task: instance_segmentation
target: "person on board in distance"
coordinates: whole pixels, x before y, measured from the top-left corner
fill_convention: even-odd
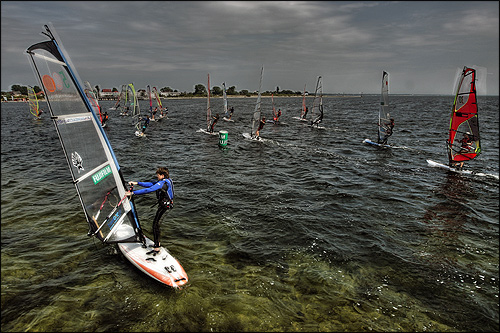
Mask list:
[[[218,112],[215,116],[212,116],[212,122],[209,129],[207,130],[211,133],[215,132],[214,131],[214,127],[217,122],[218,122],[218,121],[220,117]]]
[[[155,255],[161,252],[160,243],[160,219],[166,211],[172,209],[173,207],[174,190],[173,183],[169,176],[169,170],[165,167],[159,167],[156,171],[156,175],[159,181],[155,182],[140,182],[130,181],[128,185],[138,185],[144,187],[143,189],[132,191],[128,191],[124,194],[128,196],[145,194],[157,191],[156,193],[158,208],[153,221],[153,238],[154,242],[153,249],[146,254],[150,255]]]
[[[390,118],[390,122],[384,124],[385,131],[385,135],[381,143],[382,144],[386,144],[388,139],[393,133],[393,129],[395,125],[395,122],[393,118]]]
[[[255,133],[255,138],[259,138],[260,132],[264,126],[266,122],[266,120],[265,116],[263,116],[259,124],[259,126]]]

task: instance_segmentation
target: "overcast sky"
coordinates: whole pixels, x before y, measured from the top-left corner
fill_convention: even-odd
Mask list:
[[[123,84],[133,82],[137,90],[149,85],[192,92],[196,84],[205,84],[210,73],[211,86],[236,86],[236,90],[258,90],[260,69],[264,65],[263,90],[287,89],[295,91],[313,91],[318,76],[323,76],[323,93],[380,93],[382,70],[390,73],[389,93],[432,94],[452,94],[456,70],[465,66],[478,66],[487,68],[487,89],[480,94],[499,95],[499,1],[431,1],[401,2],[349,1],[345,2],[283,1],[190,2],[104,1],[1,1],[1,91],[8,91],[13,84],[38,85],[24,51],[33,44],[47,39],[40,34],[45,23],[52,22],[81,79],[104,88],[119,88]]]

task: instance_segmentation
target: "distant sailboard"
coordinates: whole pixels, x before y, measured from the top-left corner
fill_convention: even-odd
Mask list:
[[[392,134],[392,129],[390,126],[390,117],[389,94],[389,73],[383,70],[381,89],[381,94],[379,110],[377,128],[377,143],[369,139],[366,139],[362,142],[364,143],[383,148],[392,148],[392,146],[386,143],[388,139]]]
[[[261,71],[258,95],[255,107],[252,118],[251,126],[251,130],[249,134],[248,132],[243,133],[243,136],[248,139],[250,139],[254,141],[264,141],[260,138],[261,137],[256,135],[256,131],[257,132],[260,125],[261,117],[261,91],[262,85],[263,71],[263,67],[262,65]]]
[[[448,169],[452,171],[460,171],[464,173],[463,169],[460,165],[465,162],[475,159],[481,152],[480,138],[478,116],[478,111],[476,85],[476,70],[465,66],[462,71],[456,85],[456,92],[451,114],[449,126],[448,137],[446,144],[448,155]],[[426,161],[432,166],[440,166],[444,164],[430,160]]]
[[[33,87],[29,86],[28,87],[28,100],[30,109],[30,113],[37,119],[40,119],[40,111],[39,102],[36,94]]]

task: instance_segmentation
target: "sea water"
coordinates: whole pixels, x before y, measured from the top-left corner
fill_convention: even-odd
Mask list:
[[[111,111],[106,131],[126,181],[151,180],[158,166],[168,167],[175,186],[175,208],[161,219],[161,243],[179,260],[190,278],[183,290],[175,290],[151,279],[126,260],[114,245],[104,245],[87,235],[88,228],[57,134],[46,107],[41,120],[34,120],[26,103],[1,103],[1,203],[2,331],[435,331],[494,331],[499,329],[499,139],[499,97],[478,97],[482,155],[465,166],[487,176],[461,175],[428,166],[426,159],[447,163],[446,142],[453,96],[390,96],[391,114],[397,123],[389,143],[396,148],[381,149],[362,143],[365,138],[376,140],[379,95],[353,98],[324,97],[324,130],[311,128],[292,117],[299,116],[303,98],[274,98],[275,106],[283,111],[279,125],[266,124],[261,133],[262,143],[245,139],[242,134],[249,131],[256,98],[230,98],[228,104],[235,107],[234,123],[219,120],[214,129],[228,131],[227,147],[218,146],[218,137],[196,131],[206,126],[206,99],[165,99],[163,104],[169,107],[168,119],[149,123],[145,137],[136,138],[131,118],[118,116],[118,111]],[[136,196],[135,202],[145,234],[152,238],[155,195]],[[271,119],[271,99],[262,98],[262,114]],[[222,99],[212,98],[212,113],[223,113]],[[101,101],[104,111],[113,105],[114,101]],[[148,110],[148,101],[141,101],[142,111]]]

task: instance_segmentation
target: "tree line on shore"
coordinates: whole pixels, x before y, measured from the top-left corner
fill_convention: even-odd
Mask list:
[[[206,97],[208,94],[206,86],[203,84],[195,84],[193,92],[179,92],[169,87],[164,87],[160,89],[160,92],[166,93],[170,93],[174,92],[176,97]],[[28,95],[28,86],[19,85],[11,85],[11,91],[3,92],[2,90],[1,95],[3,100],[22,99],[26,99]],[[275,91],[269,91],[261,92],[261,95],[265,96],[269,96],[273,95],[278,96],[300,96],[304,92],[288,90],[281,90],[277,86]],[[249,97],[257,94],[257,92],[251,92],[245,89],[237,91],[235,86],[231,86],[226,91],[227,96],[240,96]],[[220,86],[215,86],[210,89],[211,96],[223,96],[223,90]],[[139,99],[144,99],[148,98],[145,89],[140,89],[136,91]],[[102,91],[98,85],[95,85],[94,90],[99,99]],[[38,86],[32,86],[36,94],[43,90]],[[119,91],[116,87],[112,87],[112,92],[119,93]],[[43,94],[39,94],[40,98],[44,98]],[[119,94],[116,94],[117,98]]]

